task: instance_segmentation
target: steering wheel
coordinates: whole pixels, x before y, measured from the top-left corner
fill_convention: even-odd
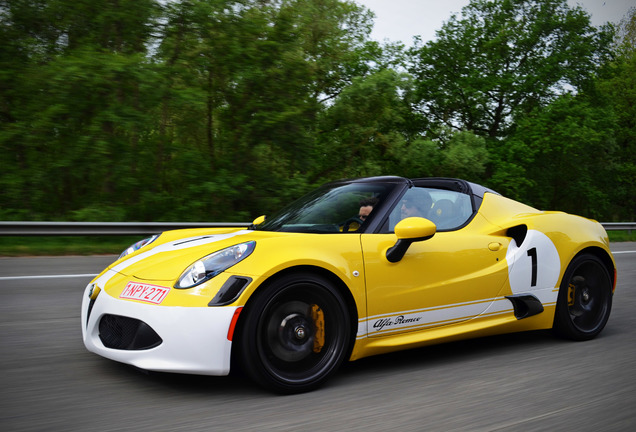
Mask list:
[[[356,224],[357,222],[360,227],[365,222],[360,219],[361,218],[355,217],[351,217],[344,222],[342,226],[342,232],[348,232],[349,230],[350,225],[355,222]]]

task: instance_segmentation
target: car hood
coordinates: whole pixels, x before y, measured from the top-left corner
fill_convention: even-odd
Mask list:
[[[183,232],[172,231],[163,234],[152,244],[141,249],[133,255],[123,260],[115,262],[111,269],[123,274],[145,280],[166,281],[174,281],[182,274],[184,270],[196,261],[208,255],[227,247],[253,240],[255,231],[249,230],[244,230],[229,232],[211,232],[192,230],[183,230]]]

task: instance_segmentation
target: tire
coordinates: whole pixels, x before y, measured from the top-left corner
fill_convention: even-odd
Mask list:
[[[579,341],[592,339],[602,331],[608,320],[611,310],[613,293],[612,292],[612,281],[607,269],[601,260],[594,255],[584,254],[574,258],[566,270],[560,288],[557,303],[554,325],[554,329],[558,335],[568,339]]]
[[[256,382],[273,391],[286,394],[310,391],[320,386],[336,371],[347,355],[351,336],[351,327],[346,305],[340,293],[327,279],[311,274],[290,274],[282,277],[258,292],[247,308],[245,320],[241,325],[239,345],[239,352],[242,369]]]

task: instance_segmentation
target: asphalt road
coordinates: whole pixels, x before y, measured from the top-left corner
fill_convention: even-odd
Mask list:
[[[601,336],[592,341],[575,343],[556,339],[548,332],[534,332],[478,339],[363,359],[345,366],[322,390],[294,396],[273,396],[240,377],[207,377],[172,374],[148,374],[89,353],[83,347],[79,320],[82,291],[89,279],[115,258],[113,257],[0,258],[0,431],[175,431],[270,431],[379,431],[494,430],[517,431],[567,430],[586,431],[636,431],[636,243],[612,244],[619,270],[619,280],[610,321]]]

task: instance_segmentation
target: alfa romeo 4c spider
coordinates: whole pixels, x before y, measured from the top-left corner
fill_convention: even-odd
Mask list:
[[[250,227],[169,230],[134,244],[85,288],[81,312],[81,326],[86,349],[104,357],[147,370],[225,376],[236,366],[258,383],[276,392],[291,393],[313,390],[325,382],[344,361],[431,344],[504,333],[553,328],[558,335],[579,341],[596,337],[608,322],[617,275],[606,232],[598,222],[560,212],[541,211],[507,198],[483,186],[457,179],[427,178],[375,177],[331,182],[297,200],[271,217],[258,217]]]

